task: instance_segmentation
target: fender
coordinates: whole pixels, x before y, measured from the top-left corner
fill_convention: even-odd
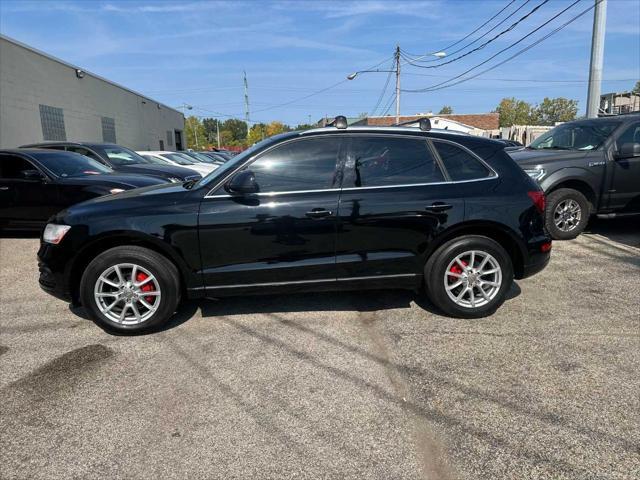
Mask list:
[[[602,175],[596,172],[580,167],[567,167],[554,172],[540,182],[541,188],[547,193],[556,188],[557,186],[567,182],[580,182],[588,186],[594,195],[594,208],[600,203],[601,187],[603,179]]]

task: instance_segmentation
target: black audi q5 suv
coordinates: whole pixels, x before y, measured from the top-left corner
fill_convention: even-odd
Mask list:
[[[466,318],[488,316],[502,304],[514,278],[524,278],[544,269],[550,258],[551,240],[544,228],[544,193],[504,151],[504,144],[492,140],[425,128],[393,127],[352,127],[341,126],[281,134],[259,142],[199,181],[153,186],[86,201],[54,215],[44,230],[38,255],[42,288],[58,297],[83,305],[91,316],[106,329],[131,333],[158,327],[173,315],[181,299],[311,290],[402,288],[423,291],[444,314]]]

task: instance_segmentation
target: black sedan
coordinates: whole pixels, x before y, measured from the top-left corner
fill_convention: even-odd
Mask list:
[[[119,174],[102,164],[85,156],[70,152],[39,149],[16,149],[14,150],[0,150],[0,228],[31,229],[40,229],[52,215],[76,203],[100,196],[117,193],[139,187],[155,185],[168,182],[160,178],[141,175]]]
[[[199,179],[202,177],[191,169],[167,164],[160,161],[154,161],[143,157],[130,149],[115,144],[83,142],[48,142],[21,146],[21,148],[41,148],[70,151],[84,155],[97,161],[121,173],[131,173],[149,175],[165,179],[174,182],[190,181]]]

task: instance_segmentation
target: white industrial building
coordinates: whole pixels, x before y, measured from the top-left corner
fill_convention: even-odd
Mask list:
[[[184,114],[145,96],[37,50],[5,36],[0,36],[0,148],[11,148],[30,143],[53,140],[104,142],[116,143],[135,150],[179,150],[184,148]]]

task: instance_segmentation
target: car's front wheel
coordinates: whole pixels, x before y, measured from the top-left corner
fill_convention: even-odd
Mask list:
[[[510,257],[502,246],[492,239],[481,236],[464,236],[447,242],[435,251],[425,266],[425,284],[428,296],[435,305],[448,315],[461,318],[477,318],[492,314],[504,301],[513,280],[513,267]]]
[[[86,268],[80,283],[80,295],[82,303],[93,319],[109,330],[127,333],[136,333],[156,327],[166,322],[174,312],[179,301],[180,295],[179,275],[176,266],[163,256],[154,251],[136,246],[123,246],[110,249],[97,256]]]

